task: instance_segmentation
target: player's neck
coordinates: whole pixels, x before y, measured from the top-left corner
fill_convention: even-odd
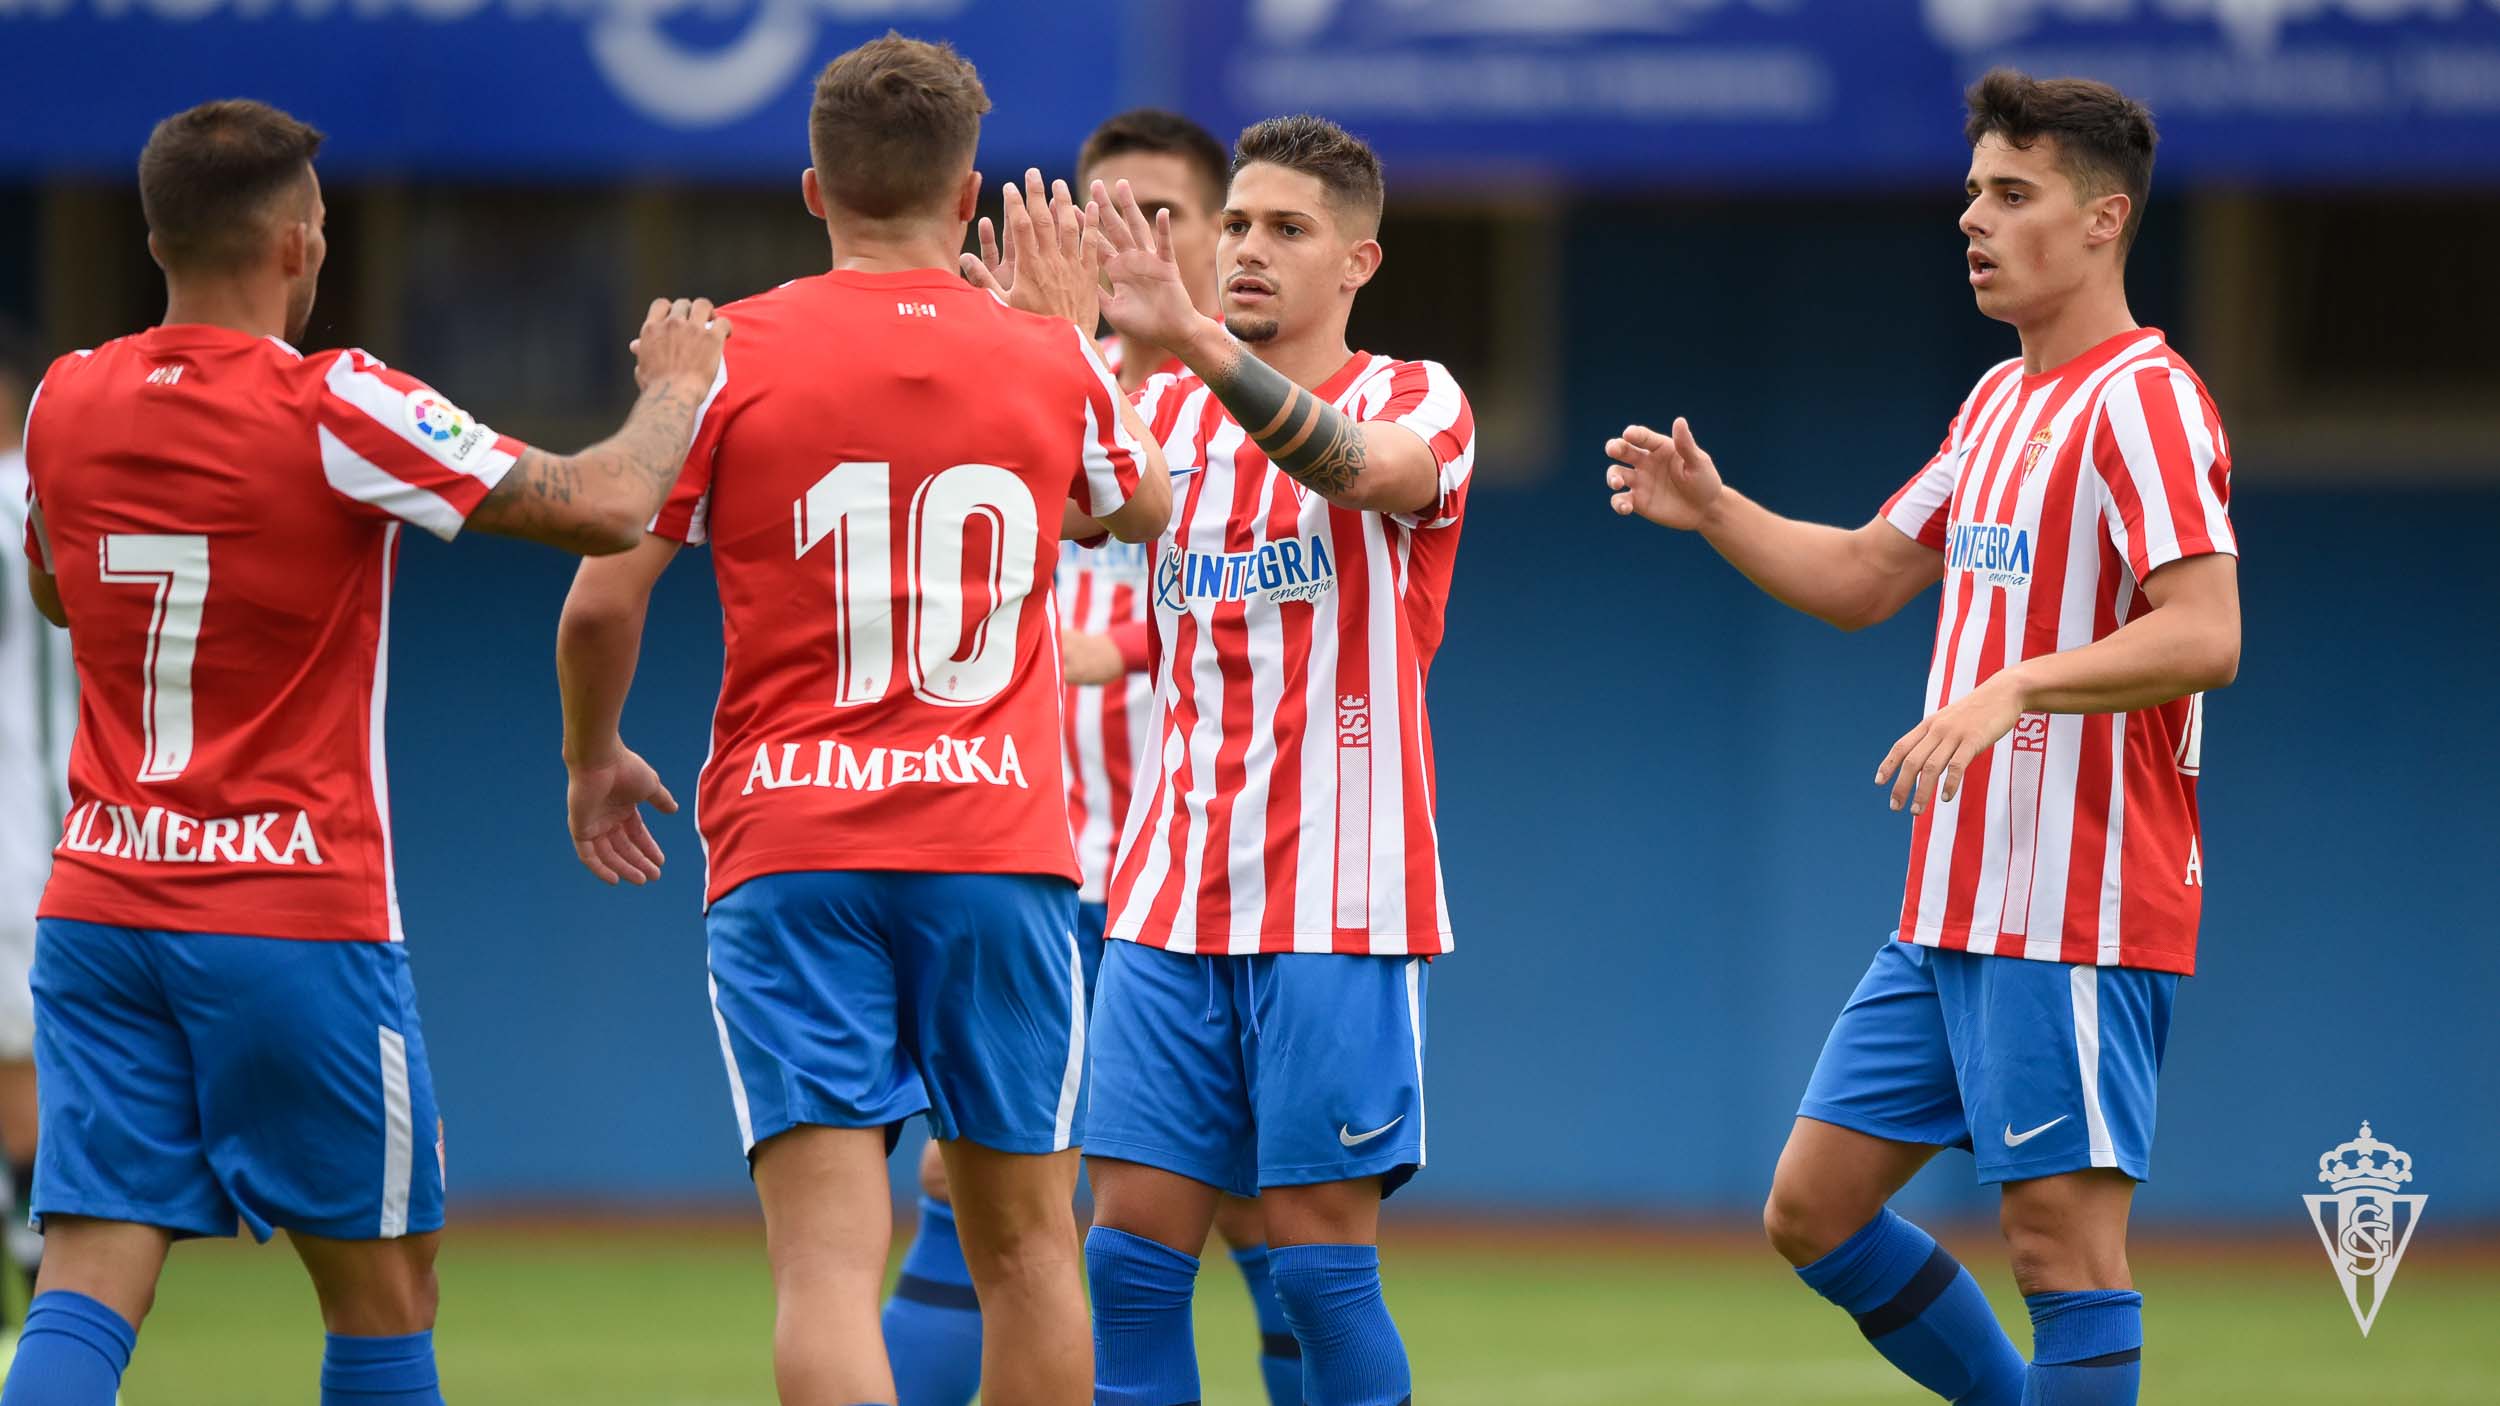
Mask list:
[[[1343,324],[1335,324],[1304,335],[1244,344],[1260,361],[1306,389],[1316,389],[1343,367],[1352,354],[1345,338]]]
[[[933,229],[897,230],[871,232],[851,230],[831,235],[832,270],[877,274],[932,270],[957,272],[962,245],[962,232]]]
[[[256,337],[286,338],[287,293],[283,286],[263,288],[228,279],[169,284],[164,325],[199,325],[217,327]]]
[[[2019,327],[2025,374],[2035,375],[2070,362],[2108,339],[2136,329],[2122,285],[2082,290],[2037,321],[2023,324]]]

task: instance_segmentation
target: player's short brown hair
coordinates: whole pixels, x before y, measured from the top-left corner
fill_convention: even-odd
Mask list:
[[[946,43],[931,43],[890,32],[831,60],[817,79],[809,120],[810,153],[825,195],[841,208],[869,218],[892,218],[939,204],[952,194],[977,147],[981,118],[992,106],[974,66]]]
[[[2037,79],[2009,67],[1991,69],[1967,90],[1966,140],[1975,148],[1984,137],[1996,134],[2013,147],[2027,149],[2044,135],[2057,139],[2060,163],[2082,199],[2121,192],[2130,197],[2130,210],[2119,240],[2122,253],[2133,244],[2149,194],[2158,134],[2150,109],[2106,83],[2078,78]]]
[[[1078,176],[1085,179],[1099,161],[1134,152],[1165,154],[1181,159],[1202,184],[1206,210],[1213,212],[1222,209],[1230,171],[1223,145],[1204,127],[1181,114],[1158,108],[1137,108],[1116,115],[1099,125],[1083,144],[1077,159]]]
[[[1274,164],[1315,177],[1352,228],[1366,237],[1376,230],[1386,198],[1381,162],[1370,146],[1330,120],[1305,114],[1265,119],[1244,130],[1236,141],[1231,170],[1236,175],[1255,162]]]
[[[246,265],[258,253],[268,218],[281,201],[300,193],[309,203],[311,164],[323,141],[322,132],[267,104],[243,98],[206,102],[158,122],[140,156],[138,172],[143,212],[159,256],[170,269],[224,272]]]

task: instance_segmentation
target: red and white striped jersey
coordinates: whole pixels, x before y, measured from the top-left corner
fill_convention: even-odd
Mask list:
[[[1931,715],[2008,665],[2098,641],[2148,610],[2141,583],[2163,565],[2190,556],[2238,551],[2228,512],[2231,449],[2215,407],[2199,378],[2154,329],[2116,336],[2060,367],[2030,376],[2013,360],[1991,370],[1964,401],[1938,454],[1883,507],[1885,520],[1947,558],[1925,710]],[[2204,877],[2196,798],[2204,712],[2201,694],[2123,716],[2033,713],[1968,767],[1958,795],[1916,816],[1899,937],[1924,945],[2061,962],[2192,972]]]
[[[1441,637],[1473,457],[1474,420],[1460,387],[1441,365],[1357,353],[1314,391],[1357,420],[1400,424],[1424,439],[1440,469],[1440,498],[1418,515],[1387,515],[1337,508],[1274,468],[1196,376],[1158,376],[1137,398],[1175,473],[1175,526],[1158,545],[1152,589],[1156,646],[1154,715],[1113,878],[1108,936],[1198,953],[1321,952],[1426,956],[1450,950],[1451,926],[1438,858],[1426,678]]]
[[[70,810],[40,910],[43,916],[131,927],[303,939],[399,940],[384,744],[390,592],[401,524],[451,537],[524,451],[420,383],[355,350],[301,355],[283,343],[215,327],[164,326],[55,361],[29,414],[30,552],[55,575],[69,617],[80,699],[69,773]]]
[[[1112,637],[1131,670],[1108,685],[1068,685],[1063,698],[1063,750],[1069,823],[1082,876],[1080,901],[1104,903],[1120,826],[1130,800],[1139,746],[1151,725],[1153,691],[1148,636],[1151,547],[1112,541],[1092,548],[1063,542],[1054,587],[1063,628]]]
[[[1065,503],[1097,517],[1117,512],[1139,487],[1141,454],[1118,412],[1122,397],[1084,334],[1067,322],[1018,311],[945,269],[837,271],[793,281],[722,309],[737,325],[678,480],[651,530],[679,543],[709,543],[724,616],[724,676],[696,813],[707,856],[707,902],[759,875],[819,869],[1048,874],[1078,881],[1062,781],[1059,659],[1050,586]]]

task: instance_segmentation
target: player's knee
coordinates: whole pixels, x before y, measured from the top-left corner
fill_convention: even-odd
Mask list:
[[[2010,1270],[2023,1294],[2125,1287],[2129,1282],[2122,1235],[2105,1235],[2087,1221],[2058,1207],[2009,1200],[2001,1210],[2000,1227],[2008,1249]]]
[[[1846,1239],[1851,1230],[1831,1231],[1827,1216],[1821,1215],[1810,1199],[1787,1187],[1776,1184],[1764,1204],[1762,1219],[1764,1232],[1773,1249],[1792,1265],[1801,1266],[1814,1262]]]

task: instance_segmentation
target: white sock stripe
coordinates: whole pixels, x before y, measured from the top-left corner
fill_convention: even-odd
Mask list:
[[[386,1240],[407,1234],[413,1165],[413,1117],[406,1045],[401,1032],[378,1026],[385,1141],[381,1209],[377,1234]]]

